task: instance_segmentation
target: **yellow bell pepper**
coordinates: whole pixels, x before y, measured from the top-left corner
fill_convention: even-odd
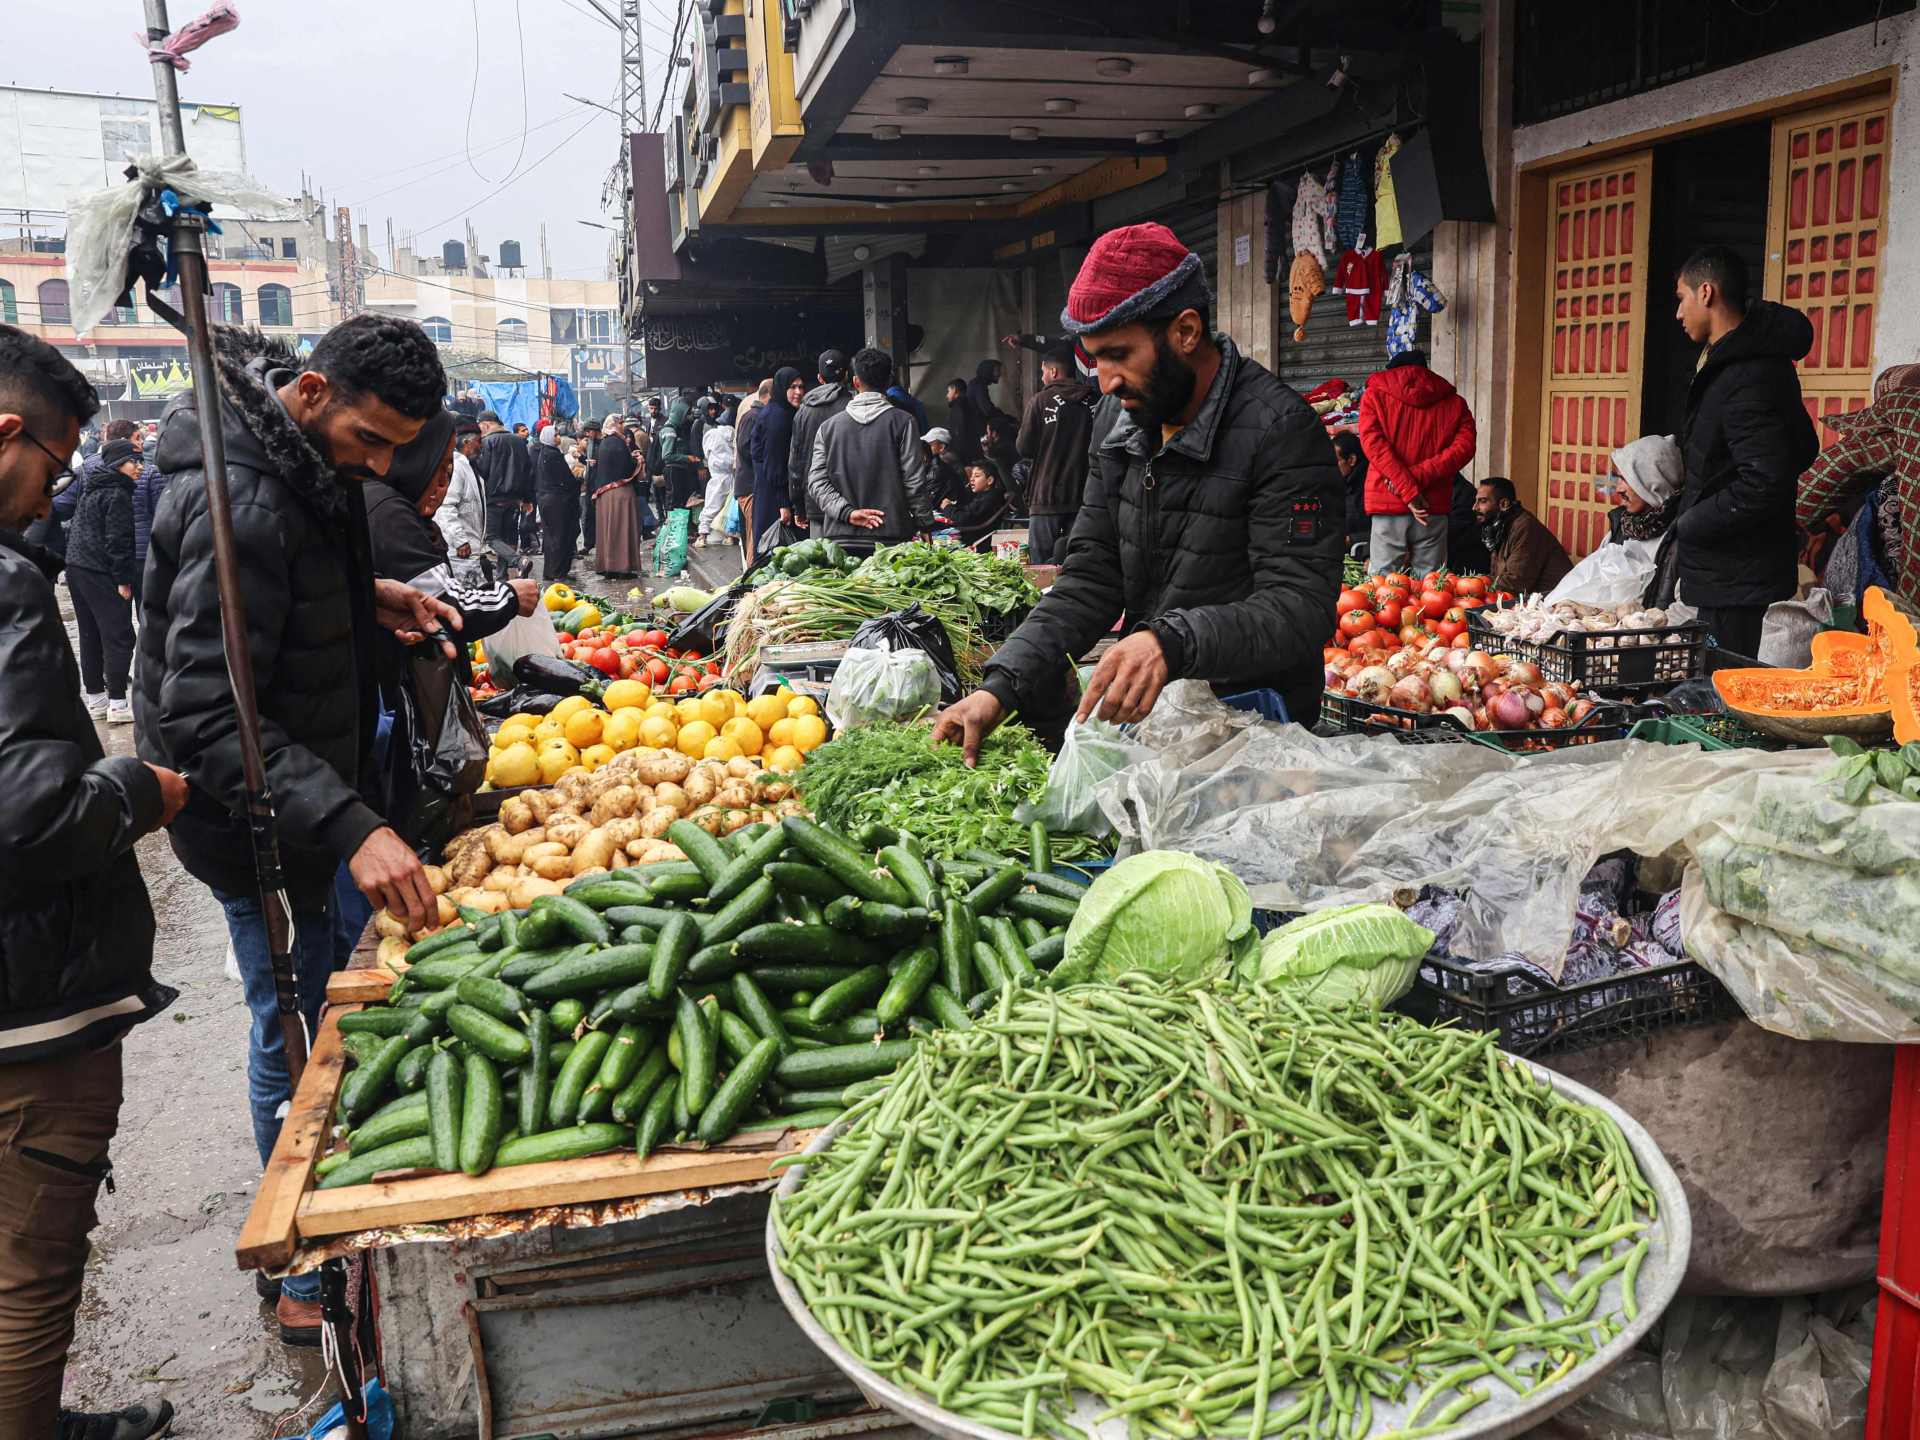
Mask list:
[[[555,583],[547,587],[542,597],[544,608],[550,612],[563,613],[575,607],[579,602],[577,595],[567,585]]]

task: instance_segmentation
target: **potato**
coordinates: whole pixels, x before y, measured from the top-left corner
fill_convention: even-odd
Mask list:
[[[572,862],[568,854],[563,852],[556,854],[542,855],[530,863],[536,876],[546,879],[555,880],[567,879],[573,875]]]
[[[714,797],[714,803],[726,809],[744,810],[752,804],[753,799],[750,786],[744,780],[730,780],[718,789]]]
[[[719,836],[725,813],[713,806],[706,806],[694,812],[689,818],[692,822],[712,835]]]
[[[775,813],[782,817],[793,815],[805,816],[808,812],[804,803],[797,799],[790,798],[782,801],[775,808]]]
[[[438,894],[436,898],[438,925],[442,927],[454,924],[460,920],[458,909],[452,900],[446,894]]]
[[[537,827],[517,834],[510,834],[503,828],[490,832],[486,842],[488,851],[497,865],[515,865],[520,864],[531,845],[540,843],[540,838],[528,839],[540,835]]]
[[[636,777],[644,783],[656,785],[663,783],[679,784],[685,780],[694,766],[690,758],[677,752],[655,750],[646,752],[645,756],[636,765]]]
[[[610,869],[615,871],[630,867],[631,862],[625,852],[624,847],[618,847],[614,850],[611,862]]]
[[[428,864],[423,867],[424,873],[430,888],[435,895],[444,895],[449,888],[449,878],[446,870],[442,865]]]
[[[499,823],[510,833],[518,833],[531,828],[540,821],[541,817],[537,816],[528,799],[522,796],[514,796],[501,803],[499,811]]]
[[[775,775],[762,778],[756,782],[754,787],[756,798],[764,803],[777,803],[787,798],[792,793],[792,783]]]
[[[680,816],[678,811],[669,806],[662,805],[657,807],[640,820],[640,835],[647,839],[657,839],[663,837],[668,829]]]
[[[405,922],[388,910],[383,909],[374,916],[376,934],[383,938],[405,938],[407,934]]]
[[[683,814],[693,808],[686,792],[678,783],[666,782],[656,785],[652,793],[656,804],[670,806]]]
[[[754,761],[744,756],[738,756],[726,762],[726,773],[730,778],[741,779],[748,779],[756,773],[757,766]]]
[[[743,828],[751,822],[751,816],[743,809],[732,809],[724,812],[719,833],[723,835],[730,835]]]
[[[506,894],[500,892],[483,890],[474,892],[474,898],[468,902],[469,907],[491,914],[501,912],[509,908]]]
[[[484,844],[476,843],[464,850],[457,859],[451,862],[449,869],[450,879],[454,889],[470,889],[481,885],[495,865],[492,856]]]
[[[483,888],[487,891],[505,894],[509,893],[521,877],[518,865],[514,866],[502,866],[495,869],[486,877]]]
[[[522,864],[530,866],[540,859],[556,856],[565,856],[570,850],[570,846],[557,840],[547,840],[528,847],[522,857]]]
[[[641,818],[637,816],[628,816],[609,821],[602,827],[617,851],[624,852],[626,846],[633,840],[641,837]]]
[[[627,854],[634,863],[644,865],[684,858],[678,847],[663,840],[652,838],[642,838],[628,843]]]
[[[517,802],[525,805],[536,823],[544,824],[552,807],[557,799],[549,789],[535,789],[507,802],[503,802],[502,813],[504,818],[506,806]]]
[[[400,974],[407,968],[404,957],[409,947],[404,939],[394,936],[386,936],[380,940],[376,953],[376,964]]]
[[[638,801],[635,815],[642,816],[652,811],[658,803],[653,789],[640,785],[636,790]]]
[[[595,801],[588,815],[589,822],[596,827],[603,825],[612,820],[628,817],[637,813],[639,800],[637,791],[630,784],[622,783],[606,788]]]
[[[449,864],[475,847],[483,846],[486,832],[492,827],[483,825],[469,828],[450,839],[443,848],[443,858]]]
[[[704,769],[697,769],[686,778],[683,789],[686,797],[693,806],[701,806],[710,803],[719,788],[711,772]]]
[[[559,881],[537,877],[520,880],[509,894],[509,902],[513,909],[526,909],[538,897],[562,894],[565,888]]]
[[[604,829],[596,828],[588,833],[574,848],[572,855],[572,873],[577,876],[589,870],[609,868],[615,847],[611,838]]]
[[[547,827],[548,837],[571,850],[575,848],[593,828],[588,821],[578,815],[564,815],[551,818]]]

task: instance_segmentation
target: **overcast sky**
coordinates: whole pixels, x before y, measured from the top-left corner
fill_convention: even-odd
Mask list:
[[[601,278],[608,234],[576,222],[610,220],[601,208],[602,184],[619,154],[616,117],[567,100],[566,93],[617,107],[617,34],[581,0],[437,0],[325,0],[316,6],[284,0],[237,0],[242,25],[197,50],[180,82],[182,100],[241,105],[250,168],[257,180],[295,193],[303,170],[333,205],[347,203],[385,261],[385,221],[430,253],[473,221],[484,253],[496,256],[501,239],[520,239],[529,273],[537,273],[539,226],[545,220],[556,278]],[[151,71],[133,37],[144,25],[140,0],[61,0],[56,6],[6,2],[0,83],[151,97]],[[656,95],[680,0],[641,0],[649,55],[649,110]],[[171,0],[169,18],[176,29],[204,10],[209,0]],[[467,112],[478,60],[478,93],[469,133]],[[615,14],[618,0],[600,0]]]

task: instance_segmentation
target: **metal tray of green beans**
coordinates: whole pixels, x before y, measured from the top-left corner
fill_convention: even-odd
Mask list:
[[[1488,1385],[1489,1397],[1455,1424],[1437,1426],[1432,1406],[1409,1428],[1405,1423],[1411,1400],[1375,1403],[1366,1431],[1326,1431],[1368,1440],[1418,1436],[1420,1440],[1493,1440],[1524,1434],[1587,1393],[1641,1341],[1677,1294],[1688,1261],[1692,1232],[1690,1210],[1678,1176],[1642,1126],[1606,1097],[1530,1060],[1506,1056],[1552,1086],[1562,1096],[1601,1111],[1619,1126],[1660,1208],[1643,1237],[1650,1243],[1636,1283],[1637,1312],[1608,1342],[1553,1380],[1522,1397],[1497,1384]],[[860,1361],[822,1327],[781,1265],[782,1250],[772,1216],[767,1226],[767,1255],[777,1291],[800,1328],[875,1405],[889,1409],[928,1432],[956,1440],[1005,1440],[1008,1431],[946,1411],[925,1396],[889,1382]],[[1124,1418],[1089,1424],[1101,1407],[1082,1394],[1073,1422],[1095,1440],[1129,1440]],[[847,1122],[843,1118],[821,1133],[803,1152],[816,1155],[831,1146]],[[1616,1273],[1600,1286],[1600,1309],[1620,1306],[1620,1276]],[[788,1196],[803,1182],[804,1166],[795,1165],[783,1175],[776,1195]],[[1322,1433],[1297,1425],[1268,1431],[1268,1440]],[[1610,1257],[1604,1251],[1587,1256],[1579,1271],[1584,1275],[1602,1267]],[[1269,1414],[1285,1409],[1286,1395],[1275,1393]]]

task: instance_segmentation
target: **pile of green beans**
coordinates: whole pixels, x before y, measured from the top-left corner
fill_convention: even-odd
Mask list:
[[[851,1109],[845,1129],[776,1206],[783,1267],[824,1329],[878,1374],[961,1416],[1013,1433],[1074,1435],[1073,1392],[1091,1394],[1134,1435],[1365,1436],[1392,1413],[1402,1440],[1450,1429],[1500,1382],[1521,1396],[1562,1377],[1630,1320],[1655,1200],[1616,1124],[1499,1057],[1493,1036],[1425,1026],[1401,1016],[1309,1010],[1290,998],[1213,983],[1180,987],[1139,975],[1056,991],[1006,991],[972,1030],[930,1034],[886,1086]],[[1617,1276],[1620,1311],[1602,1314],[1602,1293]]]

